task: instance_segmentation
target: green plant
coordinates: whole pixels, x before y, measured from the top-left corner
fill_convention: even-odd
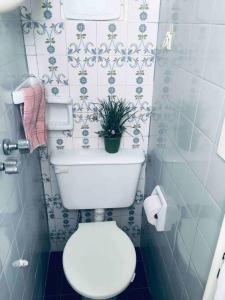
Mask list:
[[[109,97],[108,98],[107,100],[100,101],[99,107],[98,109],[100,121],[102,129],[102,130],[97,132],[97,133],[100,137],[111,138],[121,137],[126,128],[125,123],[134,116],[136,112],[136,108],[134,107],[133,107],[124,100],[120,99],[114,100]]]

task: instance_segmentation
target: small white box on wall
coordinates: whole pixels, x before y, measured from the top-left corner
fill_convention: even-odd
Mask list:
[[[48,99],[47,100],[47,110],[46,119],[47,127],[49,131],[70,130],[74,129],[73,128],[73,117],[72,104],[72,100],[71,98],[61,97],[56,97]]]
[[[123,18],[124,6],[124,0],[68,0],[63,0],[63,14],[66,19],[81,20],[98,20],[102,21],[107,20],[117,20]]]

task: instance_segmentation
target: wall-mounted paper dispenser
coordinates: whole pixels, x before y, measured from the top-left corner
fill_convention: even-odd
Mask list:
[[[177,206],[172,202],[171,198],[168,204],[168,199],[165,198],[160,186],[156,186],[152,193],[149,197],[145,199],[144,204],[144,209],[149,223],[156,227],[157,232],[158,231],[167,231],[171,230],[172,225],[177,222],[179,216]]]
[[[113,1],[105,0],[63,0],[63,11],[64,17],[67,19],[82,20],[114,20],[119,19],[122,17],[124,0],[111,0]]]

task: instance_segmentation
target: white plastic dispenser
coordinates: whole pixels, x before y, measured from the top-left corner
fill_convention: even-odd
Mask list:
[[[47,110],[46,121],[48,130],[52,131],[63,130],[72,130],[73,128],[73,120],[72,103],[72,99],[67,97],[55,97],[51,98],[47,98]]]
[[[123,0],[112,0],[114,1],[104,0],[63,0],[63,11],[62,9],[63,14],[66,19],[83,20],[116,20],[121,18],[123,13]]]
[[[144,208],[148,222],[154,226],[155,226],[157,231],[170,231],[172,226],[178,219],[179,215],[177,207],[172,198],[165,198],[165,197],[160,187],[161,186],[156,186],[151,195],[151,196],[147,197],[144,202]]]
[[[156,227],[157,231],[165,231],[165,227],[167,210],[167,203],[165,198],[159,186],[156,186],[151,195],[152,196],[147,197],[144,202],[144,208],[148,221],[148,222]]]

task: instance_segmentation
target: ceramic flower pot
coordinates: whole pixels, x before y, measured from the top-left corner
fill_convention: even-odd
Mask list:
[[[120,147],[121,137],[117,137],[113,138],[106,137],[104,138],[105,150],[109,153],[116,153],[118,152]]]

